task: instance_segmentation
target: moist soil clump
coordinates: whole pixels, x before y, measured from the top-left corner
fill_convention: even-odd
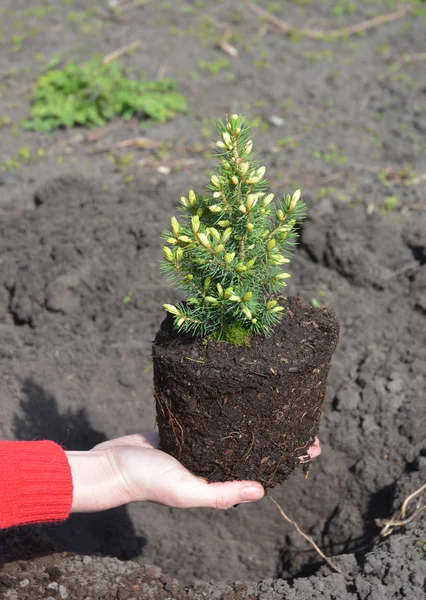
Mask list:
[[[281,322],[271,336],[251,336],[249,345],[235,346],[229,343],[195,337],[175,331],[171,316],[165,318],[153,344],[154,370],[154,388],[157,405],[157,415],[162,449],[182,462],[188,469],[212,482],[239,479],[250,479],[258,481],[266,488],[271,488],[287,479],[315,439],[326,392],[326,382],[332,354],[337,345],[339,326],[331,311],[309,307],[297,298],[282,299],[285,309]]]

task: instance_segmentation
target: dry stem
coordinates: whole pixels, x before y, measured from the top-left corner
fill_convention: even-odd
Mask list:
[[[349,575],[340,569],[331,559],[327,557],[317,545],[312,538],[303,532],[300,528],[296,522],[289,518],[281,507],[273,497],[269,496],[269,499],[275,504],[283,518],[289,523],[293,525],[297,532],[312,545],[315,550],[327,563],[332,569],[342,575],[348,580],[353,580],[353,577]]]
[[[148,138],[140,137],[132,138],[125,140],[106,146],[99,147],[95,148],[91,148],[86,152],[89,154],[95,154],[100,153],[109,152],[113,150],[131,147],[134,147],[142,149],[157,149],[162,147],[162,143],[153,140]]]
[[[311,39],[321,40],[329,37],[336,38],[346,37],[363,32],[383,24],[403,18],[413,9],[412,5],[405,6],[394,12],[377,16],[354,25],[342,28],[328,30],[328,31],[313,29],[300,29],[289,23],[267,12],[266,10],[255,4],[250,0],[245,0],[246,5],[254,12],[265,19],[273,25],[280,29],[284,33],[290,35],[294,33],[304,37]]]
[[[118,49],[107,54],[103,57],[102,64],[107,65],[124,55],[133,53],[141,44],[141,41],[135,41],[131,43]]]

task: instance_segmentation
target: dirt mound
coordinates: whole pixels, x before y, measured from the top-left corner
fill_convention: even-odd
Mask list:
[[[18,600],[22,599],[41,600],[47,597],[78,600],[94,599],[115,600],[118,596],[122,600],[237,600],[300,600],[306,598],[314,600],[365,600],[369,598],[376,600],[401,599],[420,600],[426,591],[426,559],[413,545],[413,540],[424,535],[424,529],[417,523],[411,530],[409,535],[395,535],[375,547],[372,551],[361,557],[345,553],[334,560],[340,568],[350,575],[350,580],[323,567],[313,576],[290,580],[272,579],[251,583],[227,583],[182,585],[179,581],[163,572],[161,568],[147,565],[142,566],[130,561],[125,563],[110,557],[71,555],[56,553],[48,541],[29,528],[16,533],[4,533],[0,535],[0,548],[3,559],[8,561],[7,567],[0,576],[0,593],[9,600]],[[418,460],[417,469],[407,476],[404,484],[398,486],[394,509],[396,512],[409,491],[419,486],[426,476],[426,458]]]
[[[414,591],[406,597],[421,598],[423,563],[414,545],[426,532],[420,522],[405,536],[395,536],[365,555],[378,531],[373,519],[390,515],[406,493],[424,479],[425,431],[424,396],[426,368],[425,306],[426,280],[425,240],[426,222],[367,213],[362,207],[349,208],[325,199],[314,205],[308,198],[310,216],[303,228],[301,246],[295,257],[289,294],[301,294],[305,300],[320,298],[335,310],[343,330],[335,357],[320,433],[324,455],[313,467],[308,481],[297,474],[272,494],[305,531],[311,533],[328,555],[341,555],[342,568],[359,574],[354,585],[323,568],[314,577],[306,577],[320,567],[319,559],[281,518],[269,500],[220,513],[207,510],[179,511],[145,504],[97,515],[73,516],[66,524],[42,529],[60,551],[105,554],[157,565],[186,585],[196,581],[267,580],[239,591],[234,587],[207,587],[212,598],[230,592],[237,598],[307,597],[308,590],[315,589],[318,598],[330,598],[329,589],[342,598],[366,598],[373,585],[385,585],[397,592],[397,577],[405,579]],[[161,303],[177,299],[158,274],[158,260],[161,252],[160,231],[167,225],[171,200],[167,189],[159,186],[148,195],[146,182],[139,182],[132,191],[105,191],[100,184],[69,176],[49,181],[35,192],[33,208],[0,224],[1,286],[0,318],[2,397],[20,397],[20,406],[2,405],[2,436],[29,440],[39,436],[54,438],[71,449],[85,449],[109,437],[154,427],[150,364],[151,340],[163,316]],[[143,581],[146,571],[107,560],[116,569],[133,569]],[[182,595],[200,593],[194,589],[179,588]],[[93,564],[107,564],[98,556]],[[88,565],[75,560],[83,571]],[[295,578],[289,583],[277,578]]]

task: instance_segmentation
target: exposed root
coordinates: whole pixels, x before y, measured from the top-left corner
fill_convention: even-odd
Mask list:
[[[169,424],[172,429],[174,437],[179,449],[178,459],[180,460],[182,454],[184,439],[184,431],[182,426],[178,420],[173,413],[170,406],[166,405],[164,408],[164,406],[154,389],[154,396],[157,403],[161,411],[164,418],[168,418]],[[165,415],[167,410],[167,416]]]
[[[317,40],[323,40],[328,38],[332,38],[336,39],[362,33],[383,24],[395,21],[404,17],[413,9],[412,5],[405,6],[394,12],[377,16],[352,26],[341,28],[328,30],[306,29],[300,29],[293,25],[269,13],[264,9],[249,0],[245,0],[245,4],[254,12],[282,31],[286,35],[296,34],[302,37]]]
[[[245,453],[241,458],[242,461],[246,461],[249,457],[253,448],[254,444],[255,437],[254,432],[251,432],[251,436],[252,436],[250,444],[248,449]]]
[[[175,440],[179,448],[178,460],[180,460],[182,455],[183,446],[184,440],[184,431],[182,426],[178,420],[173,414],[169,405],[167,408],[169,416],[169,423],[172,429]]]
[[[392,533],[394,528],[404,527],[418,518],[422,513],[426,511],[426,504],[421,506],[420,503],[415,511],[407,518],[407,512],[408,506],[412,500],[426,490],[426,482],[421,487],[416,490],[405,499],[401,507],[400,514],[400,518],[382,519],[376,519],[375,522],[379,527],[383,527],[380,533],[381,537],[386,537]]]
[[[296,522],[289,518],[281,507],[278,503],[273,497],[269,496],[269,498],[275,505],[278,509],[282,517],[295,528],[298,533],[312,545],[315,550],[327,563],[333,570],[342,575],[348,580],[353,580],[354,578],[340,569],[331,559],[327,557],[317,545],[312,538],[303,532],[300,528]]]
[[[284,452],[283,452],[278,460],[274,469],[272,473],[267,482],[267,484],[270,484],[273,480],[283,459],[286,453],[286,448],[287,444],[285,444],[284,448]]]

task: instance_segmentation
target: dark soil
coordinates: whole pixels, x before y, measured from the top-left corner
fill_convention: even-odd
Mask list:
[[[144,503],[96,515],[73,516],[67,523],[37,529],[56,544],[61,554],[44,556],[48,568],[60,567],[77,600],[88,598],[87,585],[98,586],[92,597],[110,594],[119,575],[126,586],[132,575],[117,570],[134,569],[143,579],[145,570],[130,563],[122,564],[103,555],[155,566],[185,585],[204,580],[211,598],[295,599],[422,600],[425,592],[425,562],[416,545],[426,538],[425,518],[379,542],[374,519],[397,513],[404,497],[425,481],[426,297],[426,150],[426,92],[424,71],[425,3],[417,3],[416,11],[364,33],[331,42],[288,37],[250,12],[245,2],[150,2],[112,19],[103,5],[81,0],[36,4],[23,0],[3,0],[0,9],[0,368],[0,438],[9,439],[53,438],[71,449],[85,449],[108,438],[154,428],[151,345],[164,315],[161,303],[180,300],[159,274],[161,235],[181,195],[205,189],[210,165],[211,122],[227,113],[242,112],[257,123],[256,149],[264,159],[272,189],[277,195],[301,187],[310,212],[293,262],[288,293],[333,309],[342,328],[328,381],[328,393],[320,426],[322,455],[312,466],[308,482],[299,471],[271,493],[293,519],[348,571],[357,573],[354,585],[321,565],[319,557],[280,515],[269,499],[220,513],[212,510],[179,511]],[[96,53],[107,53],[140,38],[144,45],[122,62],[155,78],[165,72],[176,79],[189,101],[190,113],[166,124],[113,123],[96,142],[82,128],[45,135],[21,130],[20,123],[28,111],[30,84],[50,60],[72,56],[84,60]],[[326,0],[309,4],[293,2],[263,4],[289,23],[323,29],[347,26],[400,8],[398,0],[359,0],[349,3]],[[14,533],[14,556],[24,560],[2,567],[3,584],[0,594],[10,599],[51,595],[36,578],[40,565],[22,557],[30,545],[22,530]],[[169,151],[103,149],[137,135],[165,142]],[[218,47],[228,29],[239,55],[230,57]],[[215,74],[204,66],[225,58],[230,64]],[[91,566],[62,553],[75,551],[92,557]],[[126,589],[120,597],[127,600],[143,592]],[[224,581],[255,582],[228,585]]]
[[[280,325],[270,337],[252,336],[249,346],[237,346],[180,334],[173,328],[173,319],[169,316],[164,320],[153,344],[154,390],[157,406],[157,419],[162,449],[175,457],[194,473],[211,481],[244,480],[257,480],[267,489],[285,481],[300,462],[299,457],[305,455],[316,435],[326,392],[326,383],[332,354],[336,348],[339,328],[335,317],[326,309],[313,308],[303,304],[297,297],[281,300],[285,309]]]

